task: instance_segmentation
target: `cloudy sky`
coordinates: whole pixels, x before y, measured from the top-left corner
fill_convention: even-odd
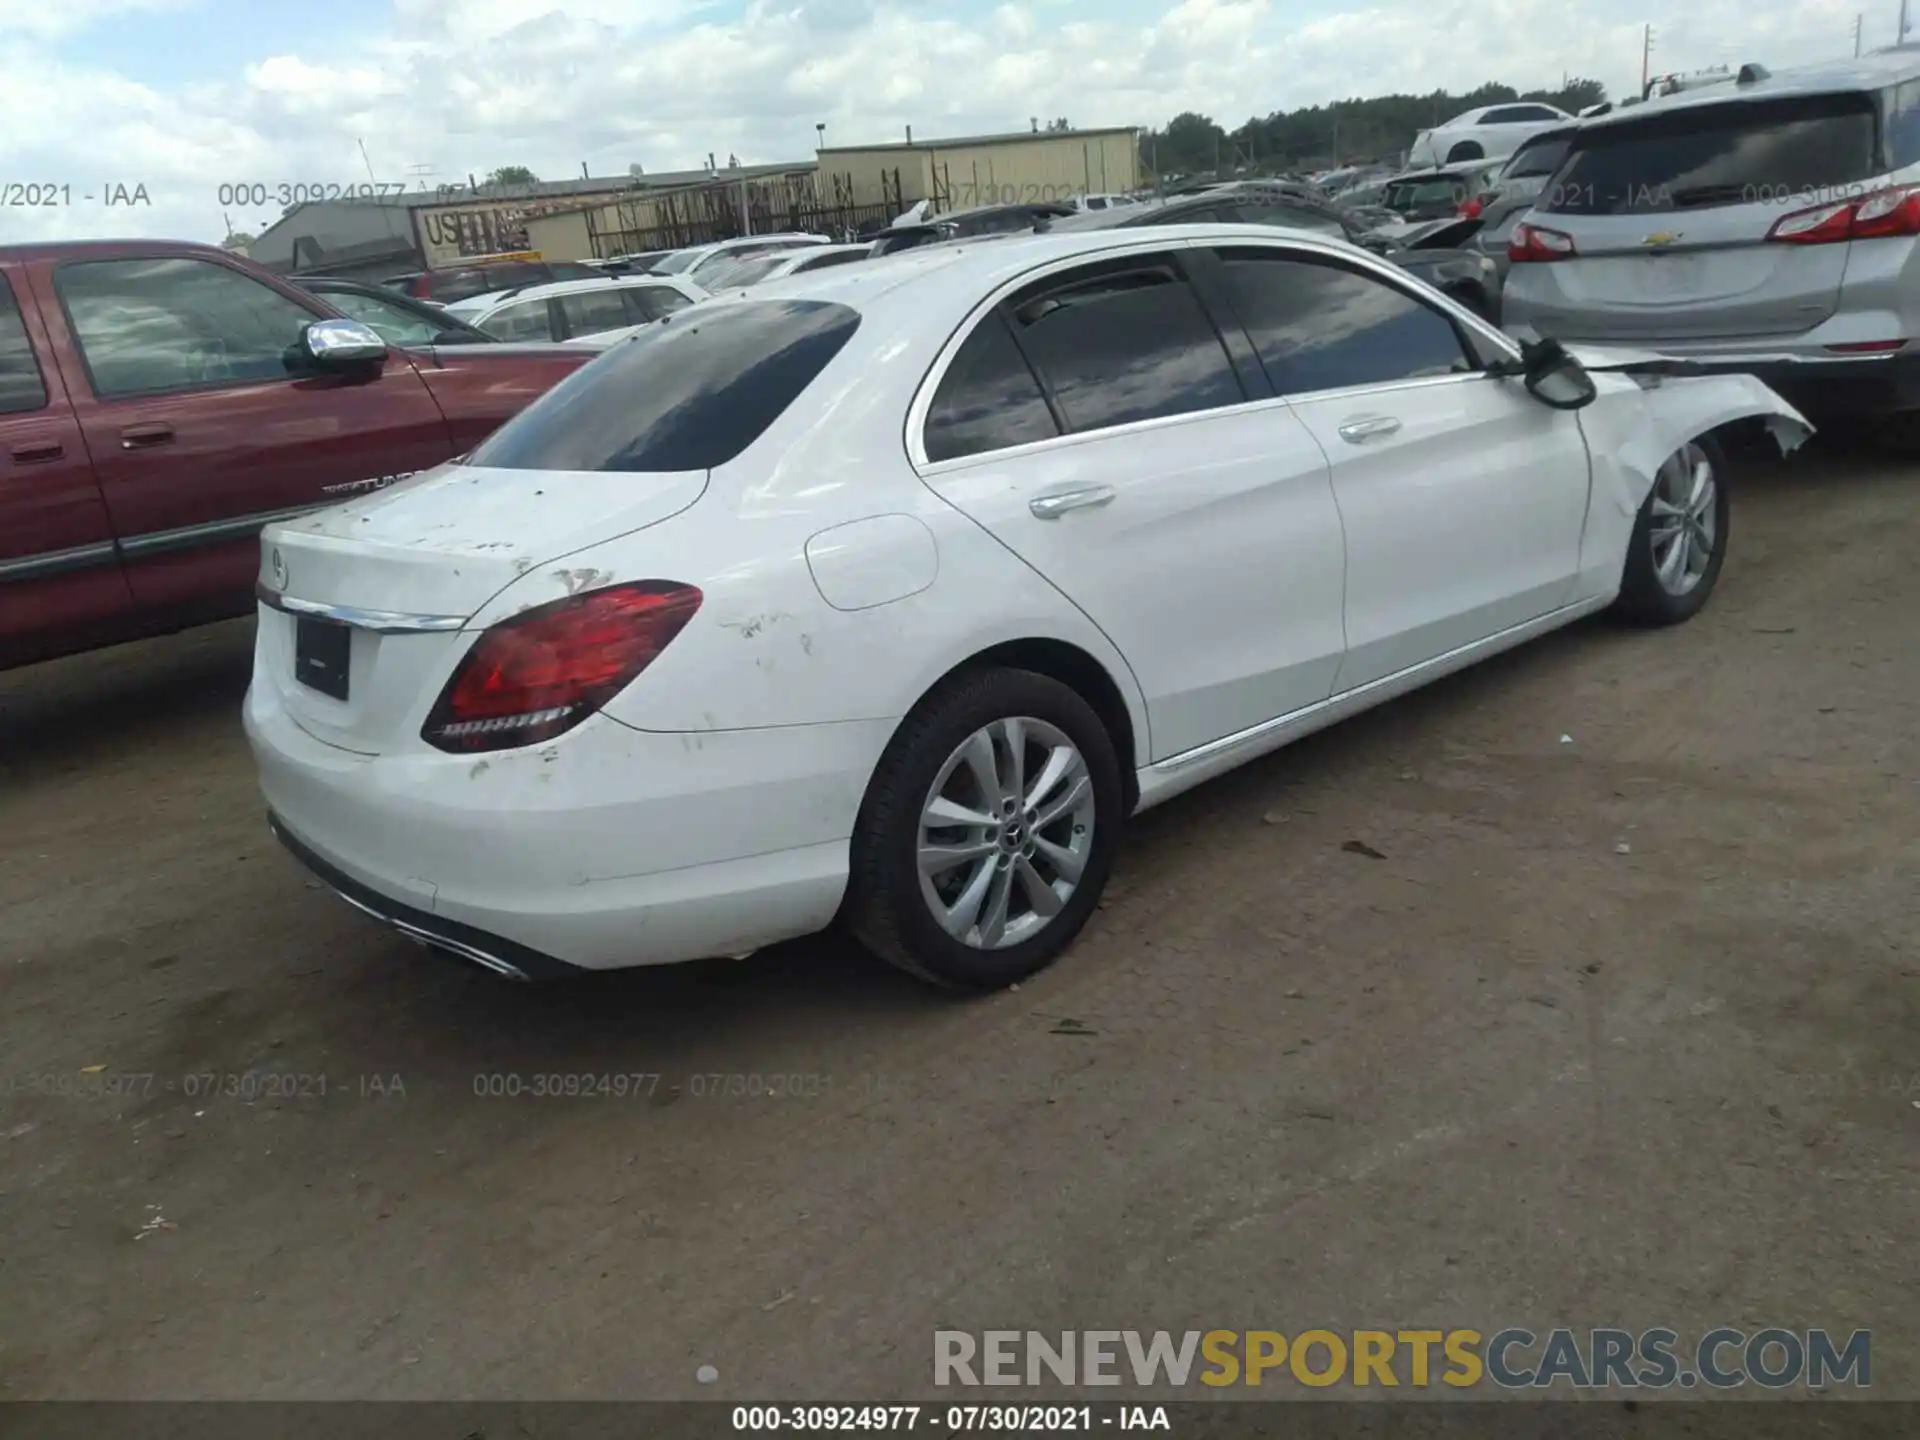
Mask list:
[[[148,233],[217,241],[224,233],[220,186],[298,183],[448,183],[510,163],[549,177],[697,167],[709,151],[754,163],[809,157],[821,121],[831,145],[899,138],[907,123],[922,137],[1025,128],[1030,116],[1066,116],[1076,124],[1157,124],[1189,108],[1233,126],[1250,115],[1351,96],[1501,81],[1523,88],[1588,74],[1617,94],[1638,84],[1642,24],[1655,26],[1655,71],[1758,58],[1772,65],[1851,54],[1855,15],[1864,13],[1868,46],[1892,42],[1899,0],[923,0],[559,0],[406,0],[0,0],[0,200],[18,183],[69,186],[70,204],[0,208],[0,240]],[[236,228],[259,231],[279,214],[272,208],[224,207]],[[108,204],[139,186],[148,204]]]

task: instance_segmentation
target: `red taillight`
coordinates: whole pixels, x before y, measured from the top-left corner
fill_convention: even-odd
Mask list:
[[[432,276],[428,274],[422,274],[414,278],[409,284],[407,293],[416,298],[431,298],[432,290]]]
[[[1545,227],[1519,223],[1510,236],[1508,255],[1510,263],[1547,263],[1575,257],[1576,250],[1572,237],[1562,232]]]
[[[460,753],[532,745],[564,733],[598,710],[645,669],[683,629],[703,601],[696,587],[663,581],[642,581],[589,592],[535,608],[484,631],[451,677],[423,728],[422,738],[439,749]]]
[[[1477,218],[1485,208],[1485,200],[1479,196],[1462,202],[1457,208],[1458,215],[1464,218]]]
[[[1767,241],[1805,245],[1840,243],[1861,239],[1920,235],[1920,186],[1880,191],[1858,200],[1834,202],[1793,212],[1781,218],[1768,232]]]
[[[1907,343],[1905,339],[1829,344],[1823,347],[1828,352],[1838,354],[1879,354],[1896,352],[1904,348]]]

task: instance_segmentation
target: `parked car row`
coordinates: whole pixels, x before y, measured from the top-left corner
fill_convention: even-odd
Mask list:
[[[1745,377],[1651,380],[1663,363],[1518,344],[1470,310],[1336,232],[1194,220],[1173,230],[1123,221],[962,239],[735,288],[631,333],[459,458],[397,487],[268,527],[258,550],[259,637],[244,717],[275,835],[313,875],[400,933],[516,980],[731,954],[841,923],[876,953],[933,982],[972,991],[1015,983],[1060,955],[1099,904],[1127,818],[1309,732],[1585,615],[1610,609],[1642,624],[1683,622],[1706,604],[1727,551],[1729,488],[1716,433],[1735,421],[1768,422],[1789,447],[1807,427],[1763,385]]]

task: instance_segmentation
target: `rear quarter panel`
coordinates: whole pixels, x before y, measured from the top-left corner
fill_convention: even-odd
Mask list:
[[[539,565],[496,597],[468,623],[474,630],[571,592],[629,580],[665,579],[698,585],[706,598],[696,616],[641,677],[606,708],[610,717],[644,730],[690,732],[899,718],[947,672],[991,645],[1042,637],[1078,646],[1102,664],[1127,700],[1143,764],[1149,736],[1138,688],[1122,657],[1083,613],[1001,544],[923,485],[907,460],[902,418],[947,329],[920,325],[895,333],[865,333],[744,455],[714,471],[703,499],[668,522]],[[808,564],[807,542],[824,531],[883,516],[907,516],[872,533],[930,533],[934,551],[931,582],[890,602],[844,610],[827,603]],[[917,555],[907,566],[918,586],[927,569]]]

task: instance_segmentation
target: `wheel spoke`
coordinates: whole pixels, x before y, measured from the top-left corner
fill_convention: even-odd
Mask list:
[[[1043,917],[1050,917],[1060,911],[1063,906],[1062,899],[1052,886],[1048,884],[1025,856],[1016,857],[1014,868],[1030,906],[1035,913]]]
[[[1687,508],[1690,514],[1697,516],[1713,501],[1713,482],[1711,465],[1703,459],[1693,466],[1687,504]]]
[[[1024,723],[1019,717],[1011,717],[1001,722],[1000,729],[1008,751],[1008,759],[1003,797],[1019,799],[1025,795],[1025,764],[1026,732]]]
[[[1036,817],[1033,828],[1038,832],[1047,829],[1078,807],[1090,792],[1092,783],[1086,775],[1080,775],[1062,796]]]
[[[1085,858],[1082,853],[1039,836],[1035,836],[1035,848],[1051,865],[1061,878],[1071,883],[1077,883],[1084,868]]]
[[[962,805],[944,796],[938,796],[929,803],[924,812],[922,824],[929,828],[946,827],[990,827],[998,823],[996,818]]]
[[[1661,582],[1671,591],[1684,571],[1691,546],[1689,533],[1683,528],[1676,533],[1672,542],[1664,557],[1657,557],[1656,569]]]
[[[970,879],[959,898],[939,916],[944,929],[954,938],[964,940],[973,928],[985,902],[997,871],[993,863],[982,864]]]
[[[1073,769],[1078,761],[1078,755],[1071,747],[1062,745],[1052,748],[1040,774],[1025,792],[1023,802],[1027,809],[1036,809]]]
[[[980,839],[952,845],[923,843],[919,852],[919,861],[922,873],[931,876],[943,874],[962,864],[989,856],[996,852],[998,845],[991,839]]]
[[[1651,514],[1658,519],[1669,520],[1679,518],[1685,513],[1681,507],[1667,500],[1656,490],[1650,501]]]
[[[979,789],[985,804],[997,814],[1006,794],[998,768],[998,759],[992,737],[988,731],[982,730],[973,735],[966,744],[963,757]]]
[[[1001,942],[1006,929],[1013,876],[1012,867],[1002,868],[997,865],[986,867],[988,882],[985,907],[979,921],[980,943],[984,948],[994,948]]]

